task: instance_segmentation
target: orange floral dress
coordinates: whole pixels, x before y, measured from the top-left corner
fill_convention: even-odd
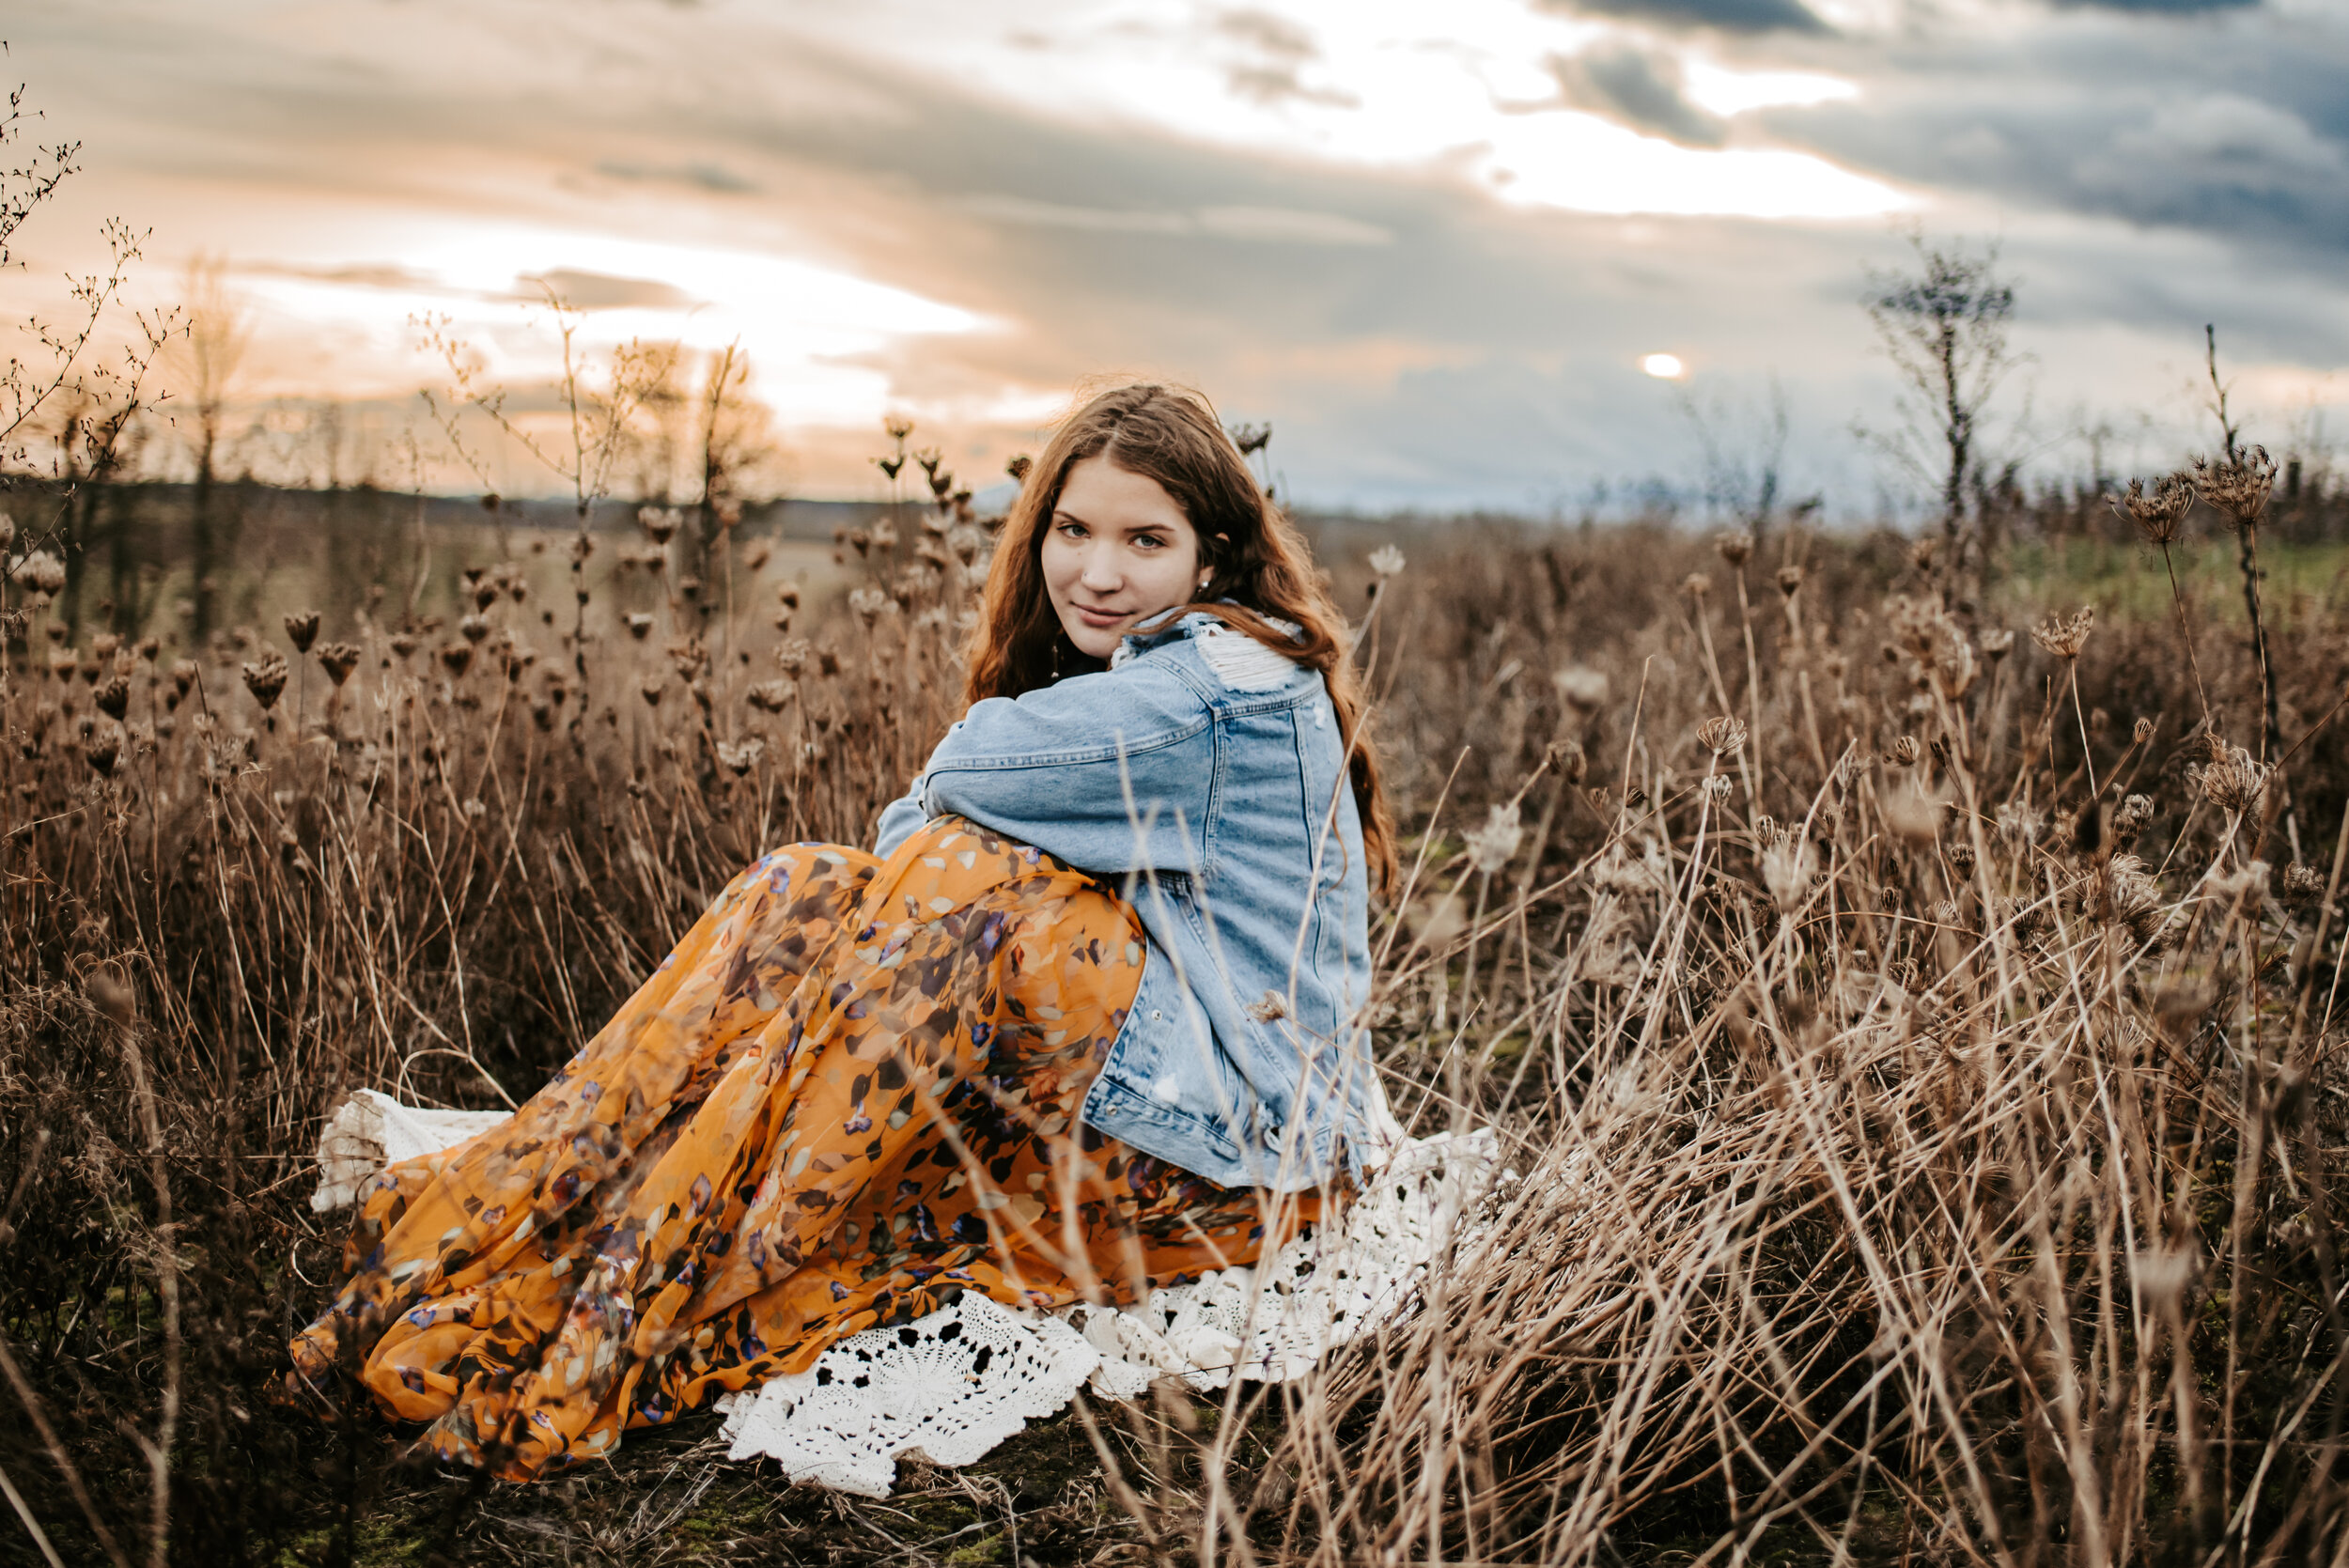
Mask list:
[[[910,1323],[972,1290],[1015,1307],[1116,1301],[1255,1259],[1319,1214],[1317,1197],[1225,1188],[1081,1126],[1077,1112],[1132,1002],[1141,976],[1144,935],[1131,908],[1097,882],[1034,848],[947,816],[917,831],[886,862],[856,848],[811,843],[772,852],[739,875],[617,1016],[511,1118],[454,1150],[389,1167],[361,1189],[340,1296],[294,1343],[294,1387],[324,1391],[347,1366],[393,1418],[430,1423],[421,1441],[437,1453],[522,1480],[608,1453],[624,1429],[658,1423],[812,1362],[834,1340],[864,1328]]]

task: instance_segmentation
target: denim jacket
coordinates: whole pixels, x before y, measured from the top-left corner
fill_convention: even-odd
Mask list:
[[[957,814],[1123,887],[1149,937],[1138,995],[1081,1109],[1085,1125],[1219,1184],[1294,1190],[1330,1180],[1341,1157],[1360,1181],[1365,1158],[1390,1146],[1396,1129],[1372,1066],[1360,1017],[1370,986],[1364,849],[1335,714],[1321,675],[1201,613],[1127,638],[1105,671],[1066,677],[1047,688],[974,704],[939,744],[909,792],[883,811],[876,848],[886,857],[930,816]]]

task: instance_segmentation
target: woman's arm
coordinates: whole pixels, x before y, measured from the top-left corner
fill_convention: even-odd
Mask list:
[[[1217,772],[1212,711],[1202,694],[1163,660],[1139,660],[1119,670],[1070,677],[1014,699],[991,698],[973,706],[941,740],[916,784],[925,817],[955,813],[1044,850],[1083,871],[1105,873],[1154,870],[1194,875],[1205,867],[1204,833]]]

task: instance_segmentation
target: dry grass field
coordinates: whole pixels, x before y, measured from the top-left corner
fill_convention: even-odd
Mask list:
[[[918,508],[801,566],[729,534],[712,582],[689,600],[666,516],[632,536],[508,534],[324,623],[293,604],[202,647],[65,627],[27,571],[8,584],[0,866],[0,1467],[11,1504],[0,1555],[83,1562],[2336,1562],[2349,1546],[2341,1227],[2349,1089],[2340,1020],[2349,613],[2339,569],[2309,551],[2265,605],[2276,723],[2227,561],[2181,545],[2176,603],[2158,551],[2103,543],[2034,576],[1965,582],[1894,537],[1721,539],[1660,529],[1325,529],[1321,550],[1360,634],[1407,839],[1408,893],[1379,916],[1376,1048],[1396,1106],[1418,1130],[1492,1124],[1515,1167],[1475,1251],[1437,1273],[1419,1308],[1301,1385],[1093,1411],[1042,1424],[968,1473],[908,1466],[891,1503],[859,1503],[720,1461],[710,1417],[630,1440],[614,1466],[526,1490],[418,1468],[368,1412],[324,1425],[272,1403],[287,1335],[324,1296],[341,1237],[305,1205],[319,1121],[352,1086],[480,1109],[525,1094],[637,984],[727,877],[769,845],[861,839],[952,716],[959,630],[990,536],[945,507]],[[2232,533],[2206,501],[2186,521],[2194,538]]]

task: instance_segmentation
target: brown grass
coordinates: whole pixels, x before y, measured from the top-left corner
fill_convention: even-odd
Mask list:
[[[1058,1561],[2328,1560],[2343,1541],[2341,1275],[2332,1216],[2344,1110],[2336,1006],[2343,768],[2328,718],[2349,652],[2349,625],[2320,606],[2274,645],[2285,771],[2265,773],[2256,657],[2201,615],[2201,677],[2234,754],[2212,744],[2175,621],[2105,619],[2068,660],[2008,633],[2040,619],[2013,589],[1953,615],[1898,547],[1811,540],[1799,573],[1648,530],[1573,536],[1496,528],[1412,535],[1362,649],[1417,864],[1408,898],[1381,917],[1377,1052],[1398,1109],[1422,1130],[1492,1122],[1519,1173],[1417,1311],[1302,1387],[1082,1411],[974,1479],[909,1467],[910,1497],[882,1513],[715,1466],[704,1426],[630,1441],[615,1472],[515,1495],[404,1469],[368,1420],[323,1434],[266,1403],[287,1331],[322,1298],[340,1238],[303,1206],[319,1120],[353,1085],[481,1107],[521,1096],[636,985],[721,884],[765,846],[801,838],[862,840],[948,718],[971,536],[941,505],[843,549],[856,591],[776,629],[776,584],[723,541],[737,614],[702,615],[676,587],[677,542],[622,570],[607,536],[574,575],[560,551],[483,560],[471,618],[406,629],[379,606],[296,648],[273,628],[196,651],[54,638],[36,609],[7,674],[0,1023],[0,1324],[22,1421],[0,1428],[0,1472],[64,1557],[350,1560],[441,1553],[636,1562],[736,1552],[942,1561],[964,1548]],[[1324,552],[1357,604],[1371,574],[1333,532]]]

